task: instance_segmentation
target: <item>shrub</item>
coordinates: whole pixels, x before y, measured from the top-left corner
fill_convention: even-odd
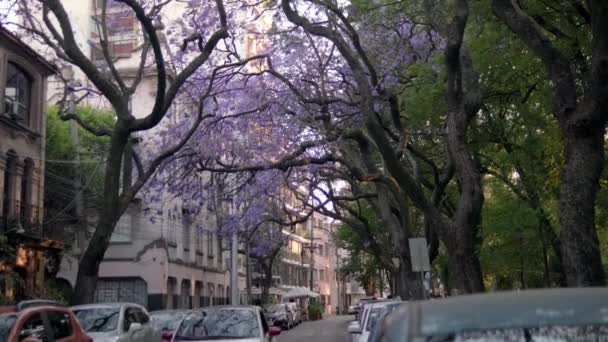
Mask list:
[[[322,319],[323,307],[324,306],[320,303],[310,303],[308,306],[308,315],[310,320],[317,320]]]

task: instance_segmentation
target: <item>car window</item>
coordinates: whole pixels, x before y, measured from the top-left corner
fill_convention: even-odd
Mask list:
[[[115,307],[109,308],[99,307],[101,308],[77,309],[73,310],[81,325],[86,332],[107,332],[116,330],[118,325],[119,319],[120,309]]]
[[[43,342],[49,341],[49,338],[43,322],[42,317],[39,313],[35,313],[30,316],[25,322],[22,327],[19,333],[19,341],[23,340],[29,337],[38,339]]]
[[[145,324],[149,323],[150,319],[148,315],[143,309],[139,308],[133,308],[134,312],[135,310],[136,322],[143,324]]]
[[[140,317],[138,314],[138,309],[136,308],[126,308],[123,320],[123,329],[125,332],[128,331],[132,323],[142,323],[139,321]]]
[[[509,341],[517,342],[536,341],[548,342],[555,341],[602,341],[608,334],[608,325],[583,325],[577,326],[555,325],[553,326],[546,326],[526,328],[491,329],[462,332],[441,336],[433,336],[425,338],[428,341],[456,341],[460,342]]]
[[[164,312],[162,313],[152,313],[150,316],[151,321],[155,329],[159,331],[175,331],[177,328],[181,320],[185,316],[185,312]]]
[[[72,323],[69,313],[58,311],[48,311],[47,315],[53,334],[55,340],[65,338],[70,336],[73,334]]]
[[[194,339],[232,339],[255,338],[260,337],[260,328],[256,311],[249,309],[238,309],[226,308],[224,309],[208,309],[189,314],[181,322],[176,334],[174,341],[190,341]]]
[[[376,322],[378,315],[382,312],[383,308],[379,307],[378,308],[374,308],[369,310],[369,312],[365,329],[366,331],[370,331],[372,329]]]
[[[1,314],[0,317],[0,342],[6,342],[14,324],[17,318],[17,316],[13,314]]]

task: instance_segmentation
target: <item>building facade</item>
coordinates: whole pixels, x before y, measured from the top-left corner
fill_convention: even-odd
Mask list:
[[[0,258],[0,297],[17,299],[36,296],[39,290],[44,288],[45,268],[50,260],[55,258],[62,247],[62,243],[45,238],[49,235],[42,228],[43,219],[46,118],[45,102],[47,78],[55,71],[55,67],[6,29],[0,26],[0,105],[0,183],[0,234],[7,238],[6,243],[15,248],[16,255]],[[23,284],[14,287],[5,275],[15,272]]]

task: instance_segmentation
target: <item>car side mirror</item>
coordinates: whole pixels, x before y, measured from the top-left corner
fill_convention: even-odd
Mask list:
[[[132,334],[142,329],[142,325],[139,323],[134,322],[132,323],[131,323],[128,330],[129,334]]]
[[[348,332],[351,334],[361,334],[362,332],[362,330],[359,324],[357,323],[348,326]]]
[[[271,337],[280,335],[282,331],[281,328],[275,326],[271,326],[269,329],[269,334]]]
[[[164,331],[162,334],[162,340],[165,341],[170,342],[173,337],[173,332],[171,331]]]

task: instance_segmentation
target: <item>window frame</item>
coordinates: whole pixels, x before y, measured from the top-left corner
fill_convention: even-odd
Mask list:
[[[23,321],[23,323],[21,323],[17,326],[18,330],[18,334],[17,336],[19,340],[22,340],[21,336],[25,326],[27,322],[35,316],[39,316],[43,326],[46,339],[42,339],[42,341],[50,341],[49,335],[52,331],[50,325],[46,316],[44,312],[36,311],[29,314]],[[32,337],[32,335],[22,337],[24,339],[28,337]]]
[[[44,92],[40,85],[46,77],[39,67],[31,63],[23,54],[17,53],[15,49],[11,49],[9,45],[4,53],[0,52],[0,67],[2,71],[0,79],[0,121],[3,121],[15,129],[26,132],[32,139],[39,139],[41,136],[43,115],[45,114],[45,99],[41,98]],[[30,102],[28,112],[28,120],[27,124],[13,120],[9,114],[5,110],[5,94],[8,66],[9,63],[16,65],[28,75],[31,82],[30,87]]]
[[[74,336],[75,334],[74,325],[73,323],[72,316],[67,312],[59,310],[49,310],[45,312],[46,317],[47,315],[48,322],[53,338],[53,340],[59,340],[69,338]],[[51,314],[56,314],[60,314],[64,316],[63,318],[67,317],[70,334],[66,336],[62,336],[58,337],[56,335],[57,331],[56,330],[52,323]]]
[[[31,71],[21,63],[15,61],[11,59],[8,59],[4,67],[5,73],[3,88],[2,90],[3,94],[3,112],[8,115],[14,120],[24,127],[30,127],[32,120],[32,109],[34,102],[34,86],[36,80]],[[27,102],[25,106],[25,112],[20,120],[16,120],[15,117],[22,114],[16,114],[6,110],[7,100],[7,96],[9,69],[11,66],[20,74],[24,76],[28,83],[28,87]],[[17,103],[18,107],[23,105],[18,99],[15,93],[16,101],[11,103],[13,104]],[[24,124],[20,123],[20,121],[24,121]]]

